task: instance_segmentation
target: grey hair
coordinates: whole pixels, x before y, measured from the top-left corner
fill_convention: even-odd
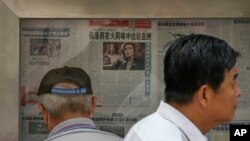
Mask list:
[[[92,99],[93,95],[92,94],[78,95],[62,95],[54,94],[46,93],[48,94],[43,94],[38,97],[39,102],[44,105],[45,108],[49,114],[53,117],[57,117],[67,112],[78,112],[82,114],[86,113],[90,113],[90,111],[92,104]]]

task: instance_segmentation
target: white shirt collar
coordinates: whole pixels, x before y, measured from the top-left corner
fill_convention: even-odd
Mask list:
[[[160,105],[157,110],[157,114],[158,113],[164,118],[168,120],[174,124],[181,130],[182,130],[183,134],[186,134],[190,141],[207,141],[207,137],[201,133],[199,129],[184,115],[179,111],[170,105],[162,101],[161,101]]]

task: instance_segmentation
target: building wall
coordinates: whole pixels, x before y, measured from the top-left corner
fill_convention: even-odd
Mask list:
[[[19,20],[17,16],[0,0],[0,128],[0,141],[18,141],[19,123],[19,25]]]

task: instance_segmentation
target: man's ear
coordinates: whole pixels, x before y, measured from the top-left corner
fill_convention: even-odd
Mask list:
[[[45,108],[43,104],[38,104],[40,110],[42,114],[45,125],[48,126],[48,113]]]
[[[206,108],[208,105],[209,100],[208,102],[209,99],[209,90],[208,92],[209,86],[205,84],[203,85],[198,89],[197,94],[198,101],[202,108]]]
[[[94,95],[92,98],[92,107],[91,111],[94,112],[95,112],[96,106],[96,97]]]

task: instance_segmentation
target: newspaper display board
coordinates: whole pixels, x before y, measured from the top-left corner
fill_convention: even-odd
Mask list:
[[[148,19],[92,19],[88,20],[78,19],[26,19],[21,21],[20,34],[20,70],[21,126],[21,141],[41,141],[47,137],[48,133],[38,109],[36,94],[40,80],[47,71],[55,67],[70,66],[80,67],[88,72],[91,78],[94,95],[97,97],[97,102],[98,106],[93,119],[98,129],[114,133],[120,136],[124,137],[132,125],[142,118],[155,111],[159,103],[164,97],[163,69],[163,59],[166,49],[164,45],[175,38],[171,34],[178,34],[201,33],[215,36],[223,39],[242,53],[242,57],[237,64],[240,68],[239,83],[242,90],[242,95],[239,99],[240,106],[236,114],[235,123],[242,122],[250,122],[250,88],[250,54],[250,19]],[[122,51],[127,43],[134,45],[134,55],[137,60],[136,66],[127,71],[128,65],[124,67],[118,64],[124,61],[124,55]],[[214,128],[208,135],[210,141],[225,141],[229,140],[228,127],[230,123],[226,123]]]

